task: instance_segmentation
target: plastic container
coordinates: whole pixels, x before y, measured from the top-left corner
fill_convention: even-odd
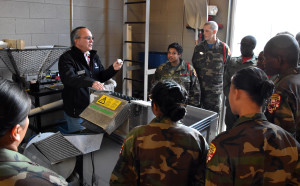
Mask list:
[[[217,130],[218,114],[215,112],[196,107],[189,105],[187,105],[186,110],[187,108],[187,113],[182,122],[186,125],[199,131],[206,139],[208,143],[212,141],[211,140],[215,138],[217,134]]]
[[[168,60],[167,55],[167,53],[165,52],[149,52],[148,68],[150,69],[152,68],[156,68],[167,61]],[[144,52],[140,52],[139,55],[139,60],[144,62],[144,58],[145,54]]]

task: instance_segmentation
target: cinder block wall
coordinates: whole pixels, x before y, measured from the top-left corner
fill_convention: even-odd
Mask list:
[[[45,45],[59,45],[70,46],[70,41],[69,37],[70,31],[70,22],[71,18],[70,13],[70,0],[0,0],[0,40],[5,39],[24,39],[26,46]],[[91,30],[95,38],[94,49],[98,51],[101,60],[104,66],[107,67],[114,62],[116,58],[120,58],[122,55],[122,34],[123,0],[73,0],[73,28],[80,26],[86,26]],[[3,63],[0,63],[0,77],[10,79],[11,75],[8,71]]]
[[[5,39],[20,39],[25,40],[25,46],[59,45],[70,46],[70,24],[71,20],[70,11],[70,0],[0,0],[0,40]],[[117,59],[122,57],[122,32],[123,10],[123,0],[73,0],[73,28],[80,26],[86,26],[91,30],[95,38],[94,45],[94,49],[97,50],[103,65],[107,67]],[[52,124],[57,120],[62,118],[62,112],[57,112],[48,114],[42,116],[42,126],[47,126]],[[0,78],[11,79],[11,74],[4,63],[0,62]],[[60,95],[45,96],[40,99],[42,105],[55,101],[60,99]]]

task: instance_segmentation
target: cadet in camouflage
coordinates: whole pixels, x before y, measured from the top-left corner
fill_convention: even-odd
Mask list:
[[[204,26],[204,36],[205,40],[195,47],[192,59],[192,62],[197,74],[199,81],[201,89],[201,100],[200,100],[202,108],[213,111],[219,113],[221,105],[221,97],[223,90],[223,79],[224,67],[226,62],[230,60],[230,55],[231,55],[229,47],[225,43],[221,41],[216,37],[218,26],[215,21],[208,21]]]
[[[300,145],[290,134],[280,127],[267,121],[265,115],[261,112],[262,106],[267,98],[272,94],[274,87],[273,83],[261,69],[250,67],[237,72],[233,77],[229,95],[229,100],[232,111],[240,116],[238,120],[234,123],[233,128],[220,134],[211,142],[207,156],[206,185],[219,185],[223,186],[234,185],[300,185]]]
[[[293,137],[280,127],[268,122],[262,113],[258,113],[252,115],[244,116],[238,119],[234,126],[230,131],[222,133],[215,139],[211,142],[207,158],[207,162],[206,185],[220,185],[224,186],[229,185],[300,185],[300,145]]]
[[[123,144],[119,159],[112,173],[110,181],[110,185],[159,185],[163,186],[172,185],[178,185],[182,186],[189,185],[204,185],[205,163],[208,146],[202,135],[196,130],[182,124],[178,121],[183,118],[186,112],[184,104],[187,98],[187,93],[179,84],[169,81],[158,82],[151,92],[152,104],[153,113],[157,116],[152,120],[150,124],[134,128],[128,135]]]
[[[278,74],[280,75],[274,80],[275,86],[275,90],[274,94],[270,97],[268,105],[265,114],[269,121],[274,123],[280,126],[289,132],[300,142],[300,75],[299,70],[297,66],[297,62],[299,53],[299,47],[297,41],[292,37],[288,35],[278,35],[269,40],[264,49],[265,61],[264,59],[265,70],[267,74],[272,76]]]
[[[28,114],[31,107],[31,101],[26,92],[19,87],[19,85],[8,80],[0,80],[0,155],[0,185],[7,186],[33,186],[37,185],[41,186],[54,185],[68,185],[64,178],[54,172],[39,165],[33,162],[18,152],[18,147],[25,135],[29,124]]]
[[[232,125],[238,118],[239,117],[233,114],[232,114],[228,98],[231,82],[231,78],[234,74],[236,72],[241,69],[246,68],[252,66],[256,66],[257,61],[256,57],[253,52],[255,48],[256,44],[256,40],[253,36],[247,35],[249,36],[245,36],[241,41],[241,43],[240,50],[242,55],[238,57],[232,57],[225,67],[225,70],[223,80],[223,89],[225,97],[226,112],[225,117],[226,130],[232,129]]]
[[[200,99],[201,95],[200,86],[196,73],[196,72],[192,65],[191,65],[180,58],[182,54],[182,47],[177,43],[173,43],[169,45],[168,50],[168,57],[169,61],[161,65],[156,69],[154,77],[151,84],[155,84],[155,82],[162,80],[170,79],[175,81],[181,85],[187,90],[188,94],[188,104],[193,106],[200,107]]]
[[[5,148],[0,148],[0,185],[7,186],[25,186],[30,185],[34,186],[37,185],[44,186],[51,185],[55,185],[59,186],[68,185],[68,184],[63,177],[50,170],[39,165],[31,161],[26,157],[19,153]]]

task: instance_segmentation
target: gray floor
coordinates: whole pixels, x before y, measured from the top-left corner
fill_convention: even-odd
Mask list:
[[[105,136],[103,139],[100,149],[100,150],[93,152],[94,168],[95,179],[94,184],[96,186],[109,186],[109,181],[111,173],[118,159],[121,148],[121,144],[116,143],[116,142],[109,138]],[[84,184],[87,185],[92,185],[92,172],[93,168],[91,158],[92,160],[92,156],[90,152],[89,154],[84,155],[83,160],[83,174]]]

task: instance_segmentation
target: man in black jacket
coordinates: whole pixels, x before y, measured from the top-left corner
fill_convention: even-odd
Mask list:
[[[65,118],[67,122],[67,132],[72,133],[83,129],[85,128],[79,124],[83,121],[79,116],[82,111],[89,105],[90,101],[89,91],[88,87],[92,87],[99,90],[104,90],[104,86],[103,82],[107,81],[117,73],[122,67],[123,63],[114,62],[109,68],[105,70],[95,50],[92,50],[93,42],[93,38],[92,34],[88,28],[84,27],[76,27],[71,33],[71,40],[72,46],[71,50],[66,52],[59,58],[59,62],[58,66],[61,79],[64,85],[64,88],[62,93],[62,97],[64,105],[64,112]]]

